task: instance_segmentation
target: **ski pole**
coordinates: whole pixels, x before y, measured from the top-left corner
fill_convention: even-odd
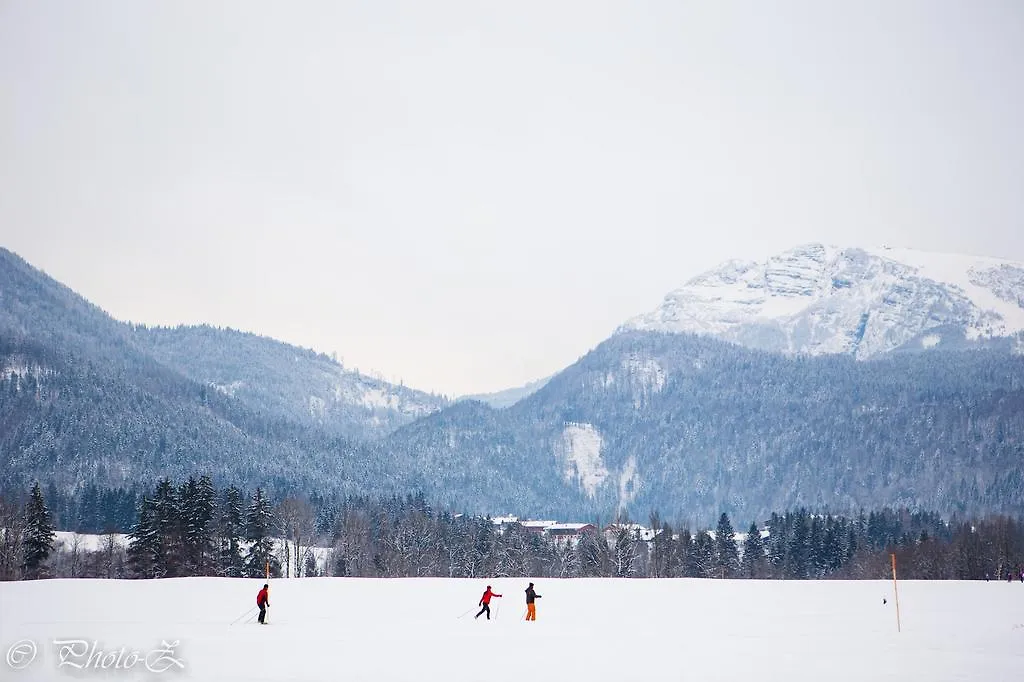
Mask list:
[[[244,613],[232,621],[231,625],[237,624],[237,623],[250,614],[254,611],[256,607],[252,607]]]
[[[467,615],[468,615],[468,613],[472,611],[475,607],[472,607],[459,616],[458,615],[457,619],[460,619]]]

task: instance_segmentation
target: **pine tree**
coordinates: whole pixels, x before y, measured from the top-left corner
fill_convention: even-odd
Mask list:
[[[840,518],[834,518],[830,516],[827,521],[823,544],[826,574],[832,573],[840,569],[843,564],[843,553],[842,540],[844,536],[843,520]]]
[[[855,525],[851,523],[848,529],[843,556],[843,563],[846,563],[852,560],[857,552],[858,548],[858,538]]]
[[[206,575],[212,567],[213,543],[210,526],[213,518],[215,493],[209,477],[204,475],[198,480],[191,476],[180,488],[179,493],[181,516],[181,525],[185,564],[183,572],[187,575]]]
[[[180,499],[169,478],[164,478],[158,482],[153,499],[153,521],[160,542],[155,546],[158,552],[154,559],[154,577],[177,577],[183,574],[183,548]]]
[[[786,557],[784,578],[805,579],[809,576],[810,562],[810,548],[809,537],[810,533],[808,513],[803,507],[792,517],[792,530],[786,550]]]
[[[781,516],[773,512],[768,523],[768,535],[766,547],[766,552],[769,565],[771,578],[780,578],[785,576],[785,567],[787,556],[789,529],[791,517],[786,515]]]
[[[129,565],[133,575],[143,578],[152,578],[159,577],[157,567],[163,554],[161,545],[161,541],[156,522],[155,500],[144,498],[140,504],[137,522],[129,534],[129,544],[127,552]]]
[[[220,506],[219,524],[220,550],[218,560],[220,574],[227,577],[242,577],[244,569],[244,563],[241,554],[241,538],[243,531],[242,491],[235,486],[231,486],[224,490]]]
[[[766,562],[765,547],[756,523],[752,522],[745,539],[741,571],[744,576],[750,578],[766,578]]]
[[[694,536],[690,551],[687,559],[685,573],[687,577],[707,578],[715,576],[715,542],[706,531],[701,531]]]
[[[51,515],[45,504],[38,481],[31,490],[30,496],[26,510],[25,525],[23,532],[23,576],[28,579],[36,579],[45,577],[46,573],[45,563],[53,548],[53,542],[56,537]]]
[[[820,516],[816,515],[811,518],[808,542],[808,576],[814,578],[819,578],[825,575],[828,563],[825,551],[825,524]]]
[[[213,527],[216,505],[216,491],[209,476],[201,475],[198,482],[196,502],[194,512],[194,517],[191,522],[194,543],[199,555],[199,566],[204,575],[211,574],[216,562],[216,556],[214,546]]]
[[[723,512],[719,519],[716,531],[715,540],[716,570],[716,577],[727,578],[737,577],[739,570],[739,557],[735,539],[735,534],[728,515]]]
[[[246,540],[251,543],[245,561],[245,572],[248,577],[265,577],[268,564],[272,576],[276,577],[280,575],[281,566],[279,560],[273,553],[273,541],[270,535],[274,520],[271,506],[261,488],[257,488],[247,512],[246,519]]]

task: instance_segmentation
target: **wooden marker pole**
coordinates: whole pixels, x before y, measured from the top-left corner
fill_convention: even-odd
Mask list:
[[[898,632],[901,632],[899,603],[897,587],[896,566],[896,559],[895,552],[891,554],[894,591],[894,597],[896,605],[897,624]]]

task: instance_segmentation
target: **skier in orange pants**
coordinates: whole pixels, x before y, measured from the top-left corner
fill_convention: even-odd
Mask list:
[[[528,621],[536,621],[536,614],[535,599],[542,597],[535,592],[533,583],[531,582],[525,592],[526,592],[527,613],[525,619]]]

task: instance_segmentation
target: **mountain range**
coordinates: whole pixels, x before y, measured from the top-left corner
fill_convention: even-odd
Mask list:
[[[455,401],[351,372],[329,357],[255,335],[206,326],[155,328],[120,323],[7,250],[0,254],[0,487],[21,489],[35,477],[71,493],[85,483],[132,487],[159,475],[209,473],[221,481],[326,495],[422,491],[437,502],[468,511],[586,518],[649,514],[708,524],[723,510],[750,519],[797,505],[844,510],[895,503],[946,512],[1024,511],[1024,267],[1005,261],[882,249],[872,250],[806,245],[759,263],[730,262],[688,281],[655,311],[626,321],[617,333],[555,376],[507,394]]]
[[[446,398],[379,380],[347,369],[328,356],[252,334],[202,325],[165,328],[131,325],[114,320],[102,310],[35,269],[13,253],[0,248],[0,335],[10,343],[33,343],[65,356],[78,358],[109,369],[137,361],[152,364],[240,401],[261,414],[282,416],[304,426],[316,425],[330,432],[353,438],[375,438],[449,404]],[[7,371],[25,364],[14,357],[8,358]]]
[[[886,248],[872,250],[808,244],[774,256],[763,262],[731,261],[695,277],[667,295],[657,310],[629,319],[621,329],[707,334],[752,348],[792,354],[848,354],[863,360],[903,348],[931,348],[938,345],[980,344],[1013,337],[1019,350],[1024,321],[1024,264],[1004,260]]]

